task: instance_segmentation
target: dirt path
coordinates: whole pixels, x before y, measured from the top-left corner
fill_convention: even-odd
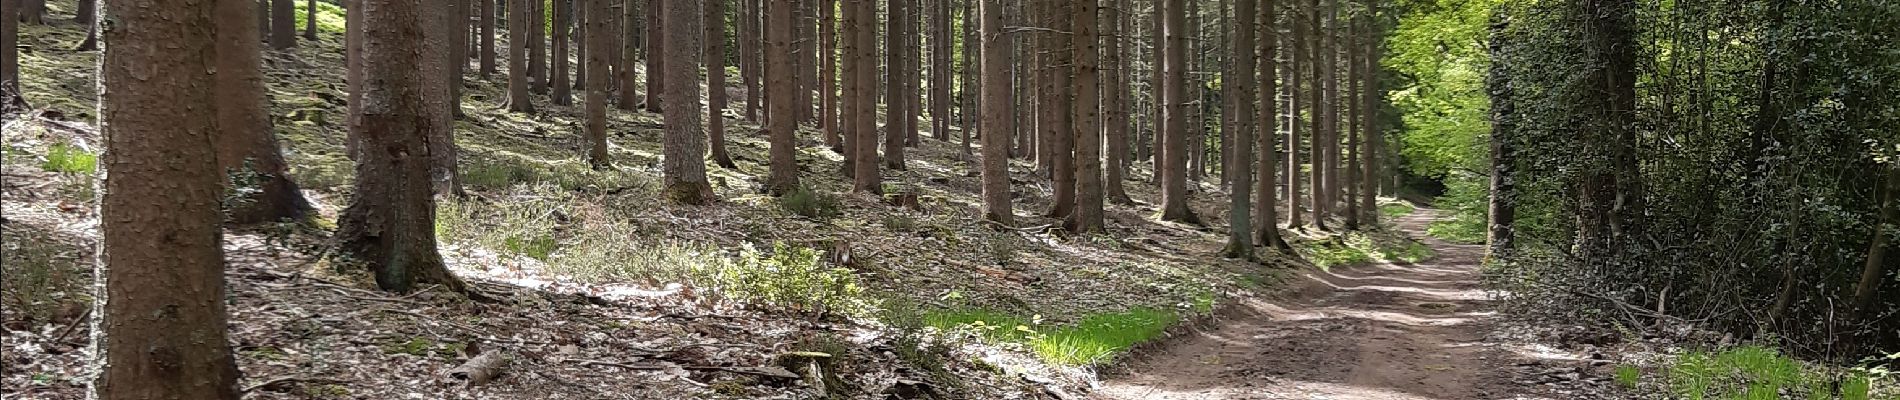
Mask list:
[[[1400,229],[1432,247],[1437,257],[1415,265],[1377,264],[1335,269],[1329,272],[1306,270],[1279,299],[1252,300],[1214,327],[1174,341],[1130,365],[1131,373],[1107,382],[1095,394],[1096,399],[1192,399],[1223,400],[1254,399],[1417,399],[1450,400],[1527,398],[1514,392],[1508,373],[1514,357],[1500,345],[1485,341],[1495,323],[1477,279],[1482,247],[1441,242],[1422,234],[1435,214],[1422,209],[1395,222]]]

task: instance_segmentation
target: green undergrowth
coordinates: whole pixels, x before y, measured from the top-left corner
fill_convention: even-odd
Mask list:
[[[1402,201],[1390,201],[1379,204],[1378,208],[1383,220],[1392,220],[1403,217],[1415,212],[1416,208],[1410,204]]]
[[[1350,265],[1378,261],[1409,263],[1415,263],[1429,258],[1435,254],[1428,246],[1406,238],[1380,234],[1370,234],[1355,231],[1316,240],[1299,241],[1295,245],[1296,250],[1306,259],[1322,269],[1329,269],[1336,266]]]
[[[1693,351],[1679,356],[1657,371],[1647,373],[1632,366],[1618,366],[1615,381],[1626,387],[1637,387],[1645,383],[1655,384],[1674,398],[1695,400],[1714,399],[1724,400],[1825,399],[1865,400],[1877,398],[1875,385],[1883,380],[1884,370],[1830,368],[1808,364],[1785,355],[1770,347],[1751,345],[1715,351]]]
[[[343,33],[346,22],[345,10],[339,6],[320,1],[315,3],[317,8],[317,26],[320,32],[329,33]],[[307,22],[308,12],[306,4],[298,4],[294,13],[296,29],[301,33]]]
[[[1166,329],[1181,320],[1180,314],[1172,311],[1147,308],[1135,308],[1124,311],[1086,315],[1073,324],[1046,324],[1040,315],[1026,318],[1007,313],[985,310],[951,310],[926,313],[924,319],[928,325],[944,331],[967,329],[985,339],[997,342],[1022,344],[1045,361],[1063,365],[1087,365],[1103,363],[1139,344],[1151,341],[1162,335]]]

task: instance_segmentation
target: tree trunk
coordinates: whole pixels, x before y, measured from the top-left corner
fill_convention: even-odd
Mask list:
[[[1515,161],[1514,143],[1516,128],[1516,118],[1509,50],[1511,50],[1505,17],[1494,15],[1490,27],[1489,53],[1491,60],[1486,87],[1491,105],[1491,126],[1489,149],[1491,158],[1490,197],[1488,207],[1487,260],[1496,260],[1508,256],[1514,247],[1514,229],[1516,192],[1513,176]]]
[[[1635,78],[1635,39],[1630,25],[1634,18],[1634,0],[1585,0],[1580,3],[1579,17],[1584,19],[1584,61],[1601,66],[1579,84],[1601,93],[1577,105],[1581,115],[1594,116],[1579,130],[1587,133],[1582,156],[1587,169],[1576,184],[1578,225],[1576,238],[1580,256],[1587,266],[1599,269],[1599,276],[1617,276],[1625,271],[1609,270],[1611,259],[1621,254],[1622,248],[1618,242],[1631,237],[1626,229],[1640,213],[1641,194],[1635,181],[1636,177],[1624,168],[1634,168],[1634,126],[1628,122],[1636,119]]]
[[[361,51],[363,40],[361,0],[343,0],[346,14],[345,35],[345,44],[346,74],[345,82],[348,93],[346,123],[346,127],[357,125],[356,119],[361,110],[364,92],[361,84],[364,80]],[[353,130],[346,132],[345,155],[353,160],[357,160],[360,147],[360,139]]]
[[[441,128],[428,131],[431,136],[428,140],[433,192],[438,195],[453,196],[465,195],[459,176],[459,157],[455,142],[455,121],[460,115],[459,87],[461,82],[461,55],[458,50],[467,47],[457,38],[465,38],[460,29],[461,23],[467,19],[458,14],[461,8],[452,6],[442,12],[432,10],[423,16],[429,20],[421,53],[429,63],[423,67],[434,75],[427,76],[427,87],[434,91],[423,97],[431,112],[428,116]]]
[[[20,23],[34,25],[44,25],[44,15],[46,12],[46,0],[13,0],[21,3],[18,10]]]
[[[1068,231],[1074,233],[1094,233],[1104,230],[1103,209],[1102,164],[1100,154],[1102,143],[1102,130],[1098,81],[1100,61],[1098,7],[1096,0],[1072,0],[1069,15],[1073,17],[1073,33],[1070,37],[1072,51],[1074,77],[1072,89],[1075,94],[1073,102],[1073,127],[1070,134],[1073,139],[1073,170],[1071,174],[1075,191],[1073,208],[1066,225]]]
[[[259,41],[251,39],[259,36],[252,23],[225,24],[216,29],[218,49],[214,67],[219,73],[212,89],[212,97],[221,101],[216,109],[217,125],[216,143],[219,179],[226,189],[224,194],[227,222],[242,225],[297,219],[313,211],[296,184],[289,179],[286,166],[273,129],[268,106]],[[254,10],[253,2],[227,1],[216,6],[219,20],[247,21]]]
[[[547,80],[548,75],[547,44],[546,46],[547,26],[546,0],[530,0],[528,14],[529,22],[526,26],[528,30],[524,38],[528,41],[528,74],[530,85],[530,91],[535,94],[547,94],[550,85]]]
[[[1107,19],[1107,31],[1104,35],[1103,64],[1110,68],[1104,76],[1103,88],[1108,92],[1102,98],[1106,125],[1104,131],[1107,148],[1105,164],[1106,171],[1104,194],[1106,200],[1117,204],[1132,205],[1133,201],[1126,192],[1123,183],[1126,179],[1130,162],[1129,98],[1132,94],[1128,86],[1130,65],[1123,56],[1122,35],[1131,30],[1124,27],[1131,26],[1134,19],[1128,11],[1129,0],[1112,0],[1112,7],[1104,8],[1113,15]]]
[[[794,99],[795,103],[794,117],[798,123],[814,121],[812,93],[818,89],[817,74],[817,36],[815,20],[816,9],[813,4],[817,0],[796,0],[794,27],[798,39],[795,43],[797,48],[794,59],[797,86]]]
[[[858,58],[862,51],[859,47],[860,29],[858,15],[860,8],[856,2],[861,0],[837,0],[839,4],[839,35],[836,39],[839,50],[839,78],[841,92],[838,101],[841,112],[838,119],[840,138],[841,152],[843,160],[841,175],[852,178],[855,188],[859,142],[863,138],[858,124],[859,115],[863,113],[859,99],[861,95],[860,71],[862,67]]]
[[[509,51],[508,92],[507,102],[509,111],[514,112],[532,113],[535,111],[530,94],[530,85],[528,73],[528,44],[531,40],[529,32],[530,0],[505,0],[510,2],[508,26],[510,30],[508,46]]]
[[[1357,230],[1360,226],[1361,211],[1355,197],[1358,186],[1356,182],[1360,154],[1359,147],[1359,113],[1363,111],[1354,101],[1360,82],[1361,66],[1356,48],[1361,32],[1357,18],[1351,18],[1343,22],[1347,24],[1347,33],[1342,36],[1345,40],[1339,47],[1346,55],[1347,73],[1346,78],[1347,82],[1339,94],[1336,104],[1347,110],[1343,123],[1347,132],[1346,143],[1342,150],[1336,150],[1335,155],[1345,151],[1351,151],[1344,156],[1345,162],[1339,174],[1342,181],[1340,188],[1345,208],[1345,228],[1349,230]]]
[[[765,11],[760,10],[759,2],[755,0],[736,0],[740,7],[734,23],[738,37],[737,43],[739,47],[738,52],[741,72],[740,80],[746,91],[744,117],[747,122],[758,122],[758,112],[761,105],[760,71],[762,67],[760,57],[762,52],[760,48],[765,40],[758,31],[760,27],[759,23]]]
[[[962,146],[962,153],[966,161],[975,161],[972,143],[974,137],[979,131],[979,110],[978,101],[981,83],[978,78],[980,66],[977,54],[981,52],[977,34],[978,29],[975,9],[979,0],[965,0],[963,8],[959,11],[963,29],[961,33],[963,46],[961,53],[962,74],[957,109],[960,119]]]
[[[572,106],[572,87],[570,69],[569,55],[571,33],[575,24],[572,9],[574,5],[571,1],[587,1],[585,0],[553,0],[552,56],[551,103],[564,106]],[[588,61],[583,59],[583,63]]]
[[[1201,37],[1201,21],[1200,4],[1202,0],[1186,1],[1186,14],[1187,22],[1183,29],[1183,52],[1185,52],[1185,65],[1182,70],[1184,77],[1184,95],[1179,99],[1184,106],[1186,151],[1188,168],[1186,186],[1189,194],[1199,190],[1205,169],[1206,143],[1206,126],[1203,109],[1206,105],[1201,77],[1195,72],[1202,66]]]
[[[1227,62],[1235,79],[1232,83],[1222,82],[1223,91],[1233,104],[1233,125],[1230,150],[1232,156],[1223,167],[1223,178],[1230,180],[1230,235],[1224,255],[1231,258],[1252,259],[1254,255],[1252,250],[1254,231],[1251,226],[1253,149],[1253,99],[1252,95],[1255,60],[1255,4],[1253,0],[1234,0],[1233,23],[1234,40],[1231,46],[1232,57]],[[1270,151],[1272,146],[1267,146],[1262,151]]]
[[[853,172],[854,190],[874,194],[882,193],[877,151],[878,135],[876,120],[877,100],[879,92],[877,74],[878,65],[876,41],[878,30],[875,24],[877,12],[876,0],[853,0],[856,6],[855,18],[846,24],[857,25],[856,49],[857,69],[856,83],[859,87],[857,94],[857,108],[853,114],[856,119],[856,152]]]
[[[844,153],[844,144],[841,136],[840,107],[838,76],[839,72],[838,55],[837,0],[817,0],[820,4],[820,77],[821,105],[820,128],[823,132],[825,143],[835,152]]]
[[[665,80],[676,83],[665,88],[665,103],[673,105],[664,110],[665,130],[663,142],[665,186],[670,199],[681,204],[704,205],[716,200],[707,178],[704,159],[706,152],[705,133],[702,129],[702,109],[696,106],[700,95],[697,82],[699,66],[694,61],[704,54],[699,42],[702,0],[660,0],[666,21],[664,53],[666,57],[653,57],[671,59],[670,69],[661,69],[661,74],[668,75]]]
[[[1889,232],[1895,223],[1895,198],[1900,196],[1900,166],[1889,165],[1885,185],[1885,194],[1880,203],[1879,214],[1867,254],[1867,258],[1855,289],[1854,299],[1854,312],[1859,316],[1873,315],[1871,307],[1877,294],[1880,283],[1887,279],[1886,265],[1884,257],[1891,239]]]
[[[1258,52],[1257,64],[1260,78],[1258,98],[1259,102],[1258,134],[1255,145],[1260,156],[1257,168],[1259,185],[1254,205],[1255,223],[1253,227],[1260,245],[1269,245],[1290,255],[1291,249],[1281,236],[1278,224],[1278,201],[1276,194],[1279,164],[1277,152],[1277,132],[1280,126],[1279,94],[1278,53],[1277,44],[1280,38],[1276,16],[1277,3],[1273,0],[1265,0],[1259,7],[1257,23],[1260,34],[1257,38]]]
[[[497,72],[496,52],[495,48],[497,24],[497,3],[510,0],[473,0],[480,3],[481,24],[480,28],[479,75],[484,79],[488,79],[490,75]]]
[[[1050,165],[1054,192],[1052,208],[1047,215],[1053,218],[1068,218],[1076,206],[1077,187],[1076,165],[1076,127],[1073,118],[1077,113],[1073,105],[1080,102],[1072,97],[1080,87],[1071,85],[1075,52],[1069,49],[1074,42],[1068,35],[1043,34],[1045,46],[1042,50],[1048,54],[1050,62],[1043,67],[1050,81],[1043,86],[1049,90],[1045,95],[1047,100],[1044,104],[1049,106],[1050,126],[1043,130],[1048,133],[1047,154],[1051,158]],[[1050,4],[1045,9],[1047,13],[1044,20],[1051,27],[1061,27],[1065,24],[1072,24],[1071,18],[1078,18],[1071,7],[1073,2],[1069,0],[1047,0]],[[1074,29],[1074,24],[1064,28]]]
[[[1353,50],[1361,52],[1363,90],[1360,96],[1360,122],[1364,139],[1363,171],[1360,178],[1362,188],[1360,200],[1366,223],[1377,225],[1380,215],[1377,205],[1379,174],[1378,160],[1380,155],[1379,142],[1379,132],[1376,128],[1379,101],[1381,97],[1377,83],[1379,75],[1379,43],[1381,36],[1375,16],[1377,12],[1377,1],[1367,2],[1365,27],[1366,31],[1365,41],[1360,45],[1364,48]]]
[[[19,82],[18,50],[17,46],[19,26],[18,12],[19,2],[12,0],[0,1],[0,57],[0,84],[0,114],[11,120],[13,114],[23,112],[27,106]]]
[[[1170,4],[1169,0],[1152,0],[1154,13],[1151,31],[1152,36],[1150,68],[1151,74],[1150,95],[1153,100],[1151,119],[1153,125],[1150,141],[1151,148],[1150,155],[1153,172],[1152,177],[1159,187],[1165,187],[1169,175],[1163,172],[1168,131],[1166,115],[1170,105],[1164,91],[1167,86],[1165,77],[1166,49],[1169,45],[1165,15]]]
[[[1296,5],[1289,7],[1288,16],[1290,36],[1287,41],[1291,52],[1289,56],[1283,80],[1286,85],[1288,102],[1287,116],[1288,135],[1284,146],[1288,153],[1286,168],[1286,181],[1284,196],[1287,205],[1288,225],[1289,229],[1298,229],[1304,225],[1301,196],[1303,175],[1301,155],[1302,144],[1300,138],[1303,125],[1301,119],[1304,95],[1302,91],[1302,82],[1306,77],[1303,70],[1309,55],[1306,49],[1306,24],[1300,23],[1304,16]]]
[[[379,288],[394,292],[409,292],[418,282],[438,283],[456,292],[465,292],[465,285],[446,268],[436,249],[434,203],[431,191],[432,142],[453,127],[443,110],[434,109],[428,98],[447,94],[440,64],[416,63],[416,54],[446,54],[442,40],[433,40],[428,11],[419,3],[394,0],[358,0],[362,13],[360,56],[361,75],[368,77],[357,88],[362,91],[363,106],[351,108],[354,115],[350,129],[366,150],[357,154],[353,196],[339,217],[336,236],[339,262],[361,266],[372,273]]]
[[[782,1],[769,1],[765,4],[768,20],[766,27],[765,73],[773,95],[769,96],[769,115],[782,116],[769,118],[770,160],[770,174],[767,184],[768,191],[775,195],[784,195],[798,188],[799,181],[796,157],[796,121],[792,118],[782,117],[793,113],[794,99],[788,92],[795,90],[795,78],[791,63],[795,51],[793,25],[796,20],[796,6]]]
[[[273,50],[281,50],[294,47],[296,43],[295,22],[294,18],[295,8],[294,0],[269,0],[271,20],[270,22],[269,41]]]
[[[105,33],[113,45],[106,49],[101,65],[100,95],[101,128],[105,141],[103,188],[99,209],[102,238],[95,271],[101,283],[95,304],[93,353],[102,358],[102,372],[90,383],[93,399],[239,399],[237,367],[228,340],[219,199],[218,151],[212,145],[219,139],[218,110],[223,108],[211,74],[221,49],[214,32],[217,26],[248,27],[255,5],[247,1],[209,2],[112,0],[107,9],[113,29]],[[237,41],[257,44],[257,31],[238,27],[248,36]],[[214,17],[237,23],[214,24]]]
[[[1168,4],[1163,13],[1164,29],[1168,39],[1166,43],[1164,66],[1163,104],[1167,106],[1164,111],[1165,131],[1163,135],[1165,144],[1162,154],[1161,174],[1165,175],[1162,187],[1161,220],[1200,225],[1200,221],[1189,206],[1187,196],[1187,143],[1189,134],[1187,113],[1188,101],[1184,88],[1187,72],[1186,50],[1187,46],[1185,0],[1164,0]]]
[[[1309,28],[1311,83],[1309,91],[1311,136],[1308,149],[1310,186],[1309,191],[1311,216],[1314,227],[1320,230],[1329,230],[1325,223],[1328,212],[1329,190],[1326,175],[1331,169],[1327,143],[1332,140],[1327,124],[1333,111],[1327,93],[1331,77],[1330,70],[1335,67],[1326,53],[1330,50],[1330,22],[1325,17],[1329,11],[1320,0],[1314,0],[1309,3],[1311,15]]]
[[[605,79],[609,79],[609,93],[614,90],[611,86],[617,84],[619,95],[617,101],[619,110],[636,111],[639,98],[635,83],[640,81],[636,72],[638,49],[642,32],[641,21],[648,21],[641,13],[654,13],[658,8],[650,6],[659,0],[649,0],[645,8],[637,7],[634,0],[621,0],[619,9],[608,9],[604,12],[619,16],[610,20],[607,27],[609,40],[603,43],[602,49],[615,49],[615,51],[604,51],[611,72]],[[651,60],[657,55],[650,50],[644,56]],[[647,70],[648,75],[661,73],[656,70]],[[649,93],[656,88],[648,87]]]
[[[646,76],[645,108],[650,112],[662,112],[662,93],[667,93],[665,82],[671,74],[666,68],[667,60],[673,53],[666,50],[667,28],[670,24],[662,16],[667,3],[674,1],[700,1],[698,0],[647,0],[646,25],[646,71],[650,72]],[[689,79],[685,82],[693,82],[697,79]]]
[[[91,25],[96,21],[98,3],[94,0],[76,0],[75,16],[72,22],[85,25]],[[241,19],[234,21],[242,21]]]
[[[582,34],[587,47],[597,50],[587,52],[584,56],[586,78],[583,90],[584,102],[584,135],[589,146],[588,158],[590,166],[597,170],[611,169],[611,157],[608,151],[606,112],[608,107],[610,62],[607,52],[598,50],[613,46],[612,26],[621,20],[620,15],[609,8],[608,0],[576,0],[585,6]]]
[[[905,91],[903,67],[906,43],[904,39],[908,34],[905,21],[908,17],[907,0],[887,0],[887,32],[885,36],[885,125],[884,162],[886,167],[895,170],[905,170],[904,144],[908,136],[904,129],[907,125],[903,122],[911,95]]]
[[[1014,224],[1008,165],[1010,130],[1013,101],[1009,77],[1013,50],[1010,37],[1004,36],[1003,8],[1006,0],[981,0],[979,13],[981,34],[982,96],[980,104],[983,109],[982,145],[982,194],[984,209],[984,219],[1001,227],[1008,227]]]
[[[951,90],[954,61],[952,57],[953,39],[950,21],[950,0],[926,0],[931,10],[931,31],[930,40],[931,56],[930,70],[932,74],[930,103],[931,107],[932,136],[941,141],[950,141],[949,130],[953,120],[951,114]]]
[[[303,38],[308,41],[318,41],[317,17],[318,13],[316,4],[317,0],[306,0],[306,14]],[[465,1],[457,0],[456,8],[461,11],[459,15],[462,19],[458,21],[458,27],[464,28],[461,31],[466,31],[469,4]],[[463,39],[467,39],[468,35],[462,34]],[[92,3],[91,1],[81,0],[85,3]],[[462,54],[467,55],[464,51]]]
[[[703,7],[705,30],[705,58],[708,92],[708,125],[707,130],[711,155],[716,165],[729,169],[737,169],[729,154],[725,141],[725,123],[724,113],[728,102],[725,65],[726,41],[725,0],[707,0]]]

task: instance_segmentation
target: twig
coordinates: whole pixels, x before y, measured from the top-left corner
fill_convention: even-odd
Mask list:
[[[65,338],[75,331],[77,326],[84,321],[88,321],[93,309],[91,308],[87,308],[84,313],[73,321],[64,326],[58,334],[53,338],[52,343],[59,343],[63,342]]]
[[[299,383],[335,384],[348,383],[349,381],[325,378],[317,378],[302,376],[288,376],[271,379],[242,389],[241,393],[249,393],[261,389],[278,385],[290,383]]]

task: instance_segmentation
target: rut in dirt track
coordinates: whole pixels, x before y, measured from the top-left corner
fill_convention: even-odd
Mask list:
[[[1421,399],[1442,400],[1527,398],[1515,392],[1507,371],[1515,356],[1485,339],[1496,323],[1477,278],[1483,246],[1451,244],[1424,236],[1424,229],[1438,214],[1422,209],[1396,221],[1397,228],[1431,246],[1436,257],[1414,265],[1377,264],[1336,268],[1329,272],[1307,269],[1299,271],[1286,292],[1277,298],[1248,300],[1216,326],[1173,341],[1129,365],[1130,373],[1107,382],[1093,395],[1098,399],[1192,399],[1223,400],[1254,399]]]

